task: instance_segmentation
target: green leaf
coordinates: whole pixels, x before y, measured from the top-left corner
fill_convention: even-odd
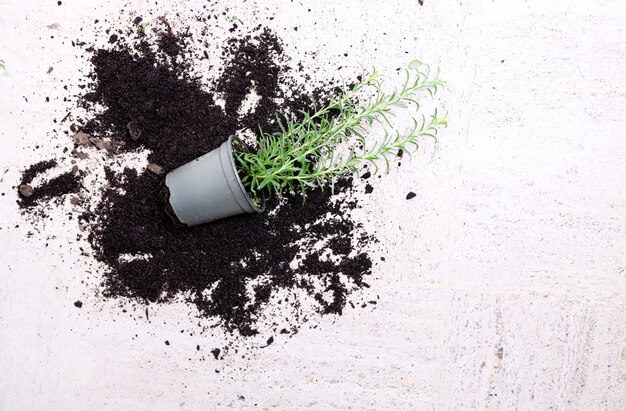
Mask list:
[[[413,60],[408,63],[408,68],[412,70],[418,70],[422,64],[422,62],[416,59]]]

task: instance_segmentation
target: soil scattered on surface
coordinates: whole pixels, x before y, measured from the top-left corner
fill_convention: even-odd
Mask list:
[[[226,44],[221,63],[224,68],[219,78],[201,78],[190,69],[198,58],[189,48],[188,43],[168,26],[152,43],[141,32],[125,36],[120,33],[105,49],[90,48],[93,69],[80,103],[88,112],[87,117],[73,125],[75,149],[107,149],[110,163],[103,166],[107,182],[101,192],[101,201],[84,210],[79,218],[87,230],[94,257],[105,265],[102,286],[104,296],[110,298],[126,297],[142,303],[163,303],[182,298],[195,305],[200,316],[209,318],[228,331],[244,336],[257,335],[260,323],[266,323],[272,333],[294,333],[313,314],[341,314],[354,291],[367,286],[364,280],[373,265],[364,248],[371,239],[347,212],[358,206],[356,200],[340,198],[351,191],[351,180],[335,186],[336,198],[329,189],[309,192],[306,204],[297,193],[269,199],[266,213],[239,216],[192,228],[182,228],[174,224],[165,212],[159,193],[166,173],[218,147],[236,130],[247,128],[258,137],[258,124],[266,131],[274,131],[276,114],[284,115],[306,107],[311,101],[302,87],[290,80],[288,63],[280,40],[270,30],[260,28],[251,35],[231,39]],[[35,188],[31,196],[20,196],[19,204],[26,211],[40,199],[63,193],[78,193],[81,188],[81,173],[68,172]],[[139,169],[123,164],[122,154],[148,150],[148,166]],[[55,159],[33,165],[24,172],[21,185],[28,185],[36,174],[56,166]],[[241,106],[252,92],[259,103],[245,110]],[[332,91],[334,84],[322,84],[319,89]],[[89,156],[74,150],[78,159],[84,160]],[[318,91],[311,94],[324,99],[324,93]],[[218,103],[216,91],[224,102],[224,108]],[[218,359],[220,349],[211,351]]]
[[[51,159],[38,162],[28,167],[22,174],[21,185],[25,185],[29,184],[33,181],[35,177],[57,166],[57,162],[55,159]]]
[[[57,166],[56,160],[49,160],[40,162],[30,167],[23,173],[21,182],[18,188],[19,197],[18,202],[19,206],[23,208],[28,208],[33,207],[42,201],[48,200],[66,195],[72,193],[78,193],[82,186],[82,175],[77,171],[69,171],[44,182],[40,185],[34,186],[30,184],[35,177]]]
[[[230,58],[224,69],[224,73],[217,82],[215,90],[225,95],[225,113],[232,117],[239,117],[240,125],[257,131],[259,126],[266,130],[271,129],[277,113],[282,114],[276,99],[285,97],[280,87],[280,79],[286,68],[275,63],[283,53],[283,48],[276,36],[265,28],[257,37],[247,36],[242,39],[230,39],[227,46],[231,54]],[[238,116],[238,110],[252,91],[258,98],[255,109],[242,116]],[[290,98],[296,97],[297,91],[291,90]]]

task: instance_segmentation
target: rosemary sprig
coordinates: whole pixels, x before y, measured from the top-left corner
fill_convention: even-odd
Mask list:
[[[261,132],[257,153],[236,151],[238,170],[243,183],[256,196],[263,191],[281,193],[286,189],[299,189],[304,196],[308,189],[323,186],[350,175],[363,163],[370,163],[378,171],[380,161],[384,161],[387,169],[389,165],[388,155],[396,155],[399,149],[409,153],[418,149],[418,142],[421,137],[435,137],[439,128],[447,125],[447,113],[440,116],[437,110],[427,119],[423,114],[419,114],[420,106],[416,98],[417,93],[424,91],[433,96],[446,83],[439,78],[439,69],[432,73],[429,66],[416,60],[410,63],[403,86],[388,93],[383,92],[383,76],[374,69],[362,76],[360,81],[349,88],[344,86],[340,92],[326,104],[309,111],[301,110],[299,119],[288,117],[278,120],[279,130],[273,133]],[[412,104],[416,107],[412,118],[414,127],[407,133],[401,133],[391,121],[395,116],[393,107],[405,107]],[[381,141],[368,144],[367,131],[374,122],[381,124],[385,134]],[[358,95],[366,89],[373,89],[373,96],[362,106],[356,104]]]

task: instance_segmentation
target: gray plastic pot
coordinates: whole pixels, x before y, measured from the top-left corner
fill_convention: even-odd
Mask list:
[[[244,143],[235,136],[231,136],[220,147],[168,173],[164,182],[169,192],[169,204],[176,218],[182,223],[191,226],[206,223],[238,214],[260,212],[264,211],[264,202],[260,207],[254,204],[245,189],[237,172],[233,152],[233,143],[239,143],[243,149],[247,149]]]

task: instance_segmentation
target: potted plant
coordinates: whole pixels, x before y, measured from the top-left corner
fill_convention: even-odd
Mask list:
[[[389,157],[401,150],[410,153],[418,148],[418,140],[424,136],[435,138],[439,128],[447,125],[447,113],[440,116],[436,110],[427,119],[420,111],[416,93],[427,92],[432,96],[445,84],[439,77],[439,71],[432,72],[429,66],[415,60],[410,63],[403,86],[390,92],[383,91],[383,76],[374,69],[360,77],[358,83],[344,88],[326,103],[309,111],[301,110],[298,117],[287,117],[278,120],[279,130],[272,133],[261,132],[257,150],[251,151],[233,135],[219,148],[169,173],[165,183],[169,191],[168,200],[171,211],[180,222],[191,226],[246,212],[263,212],[265,198],[273,193],[279,195],[285,190],[299,191],[304,197],[309,189],[335,183],[336,179],[348,177],[363,163],[370,163],[377,173],[381,161],[389,168]],[[395,115],[392,108],[415,105],[410,132],[402,133],[391,121]],[[366,136],[368,129],[376,122],[382,126],[384,138],[371,142]],[[374,92],[364,105],[358,105],[358,97],[369,89]]]

